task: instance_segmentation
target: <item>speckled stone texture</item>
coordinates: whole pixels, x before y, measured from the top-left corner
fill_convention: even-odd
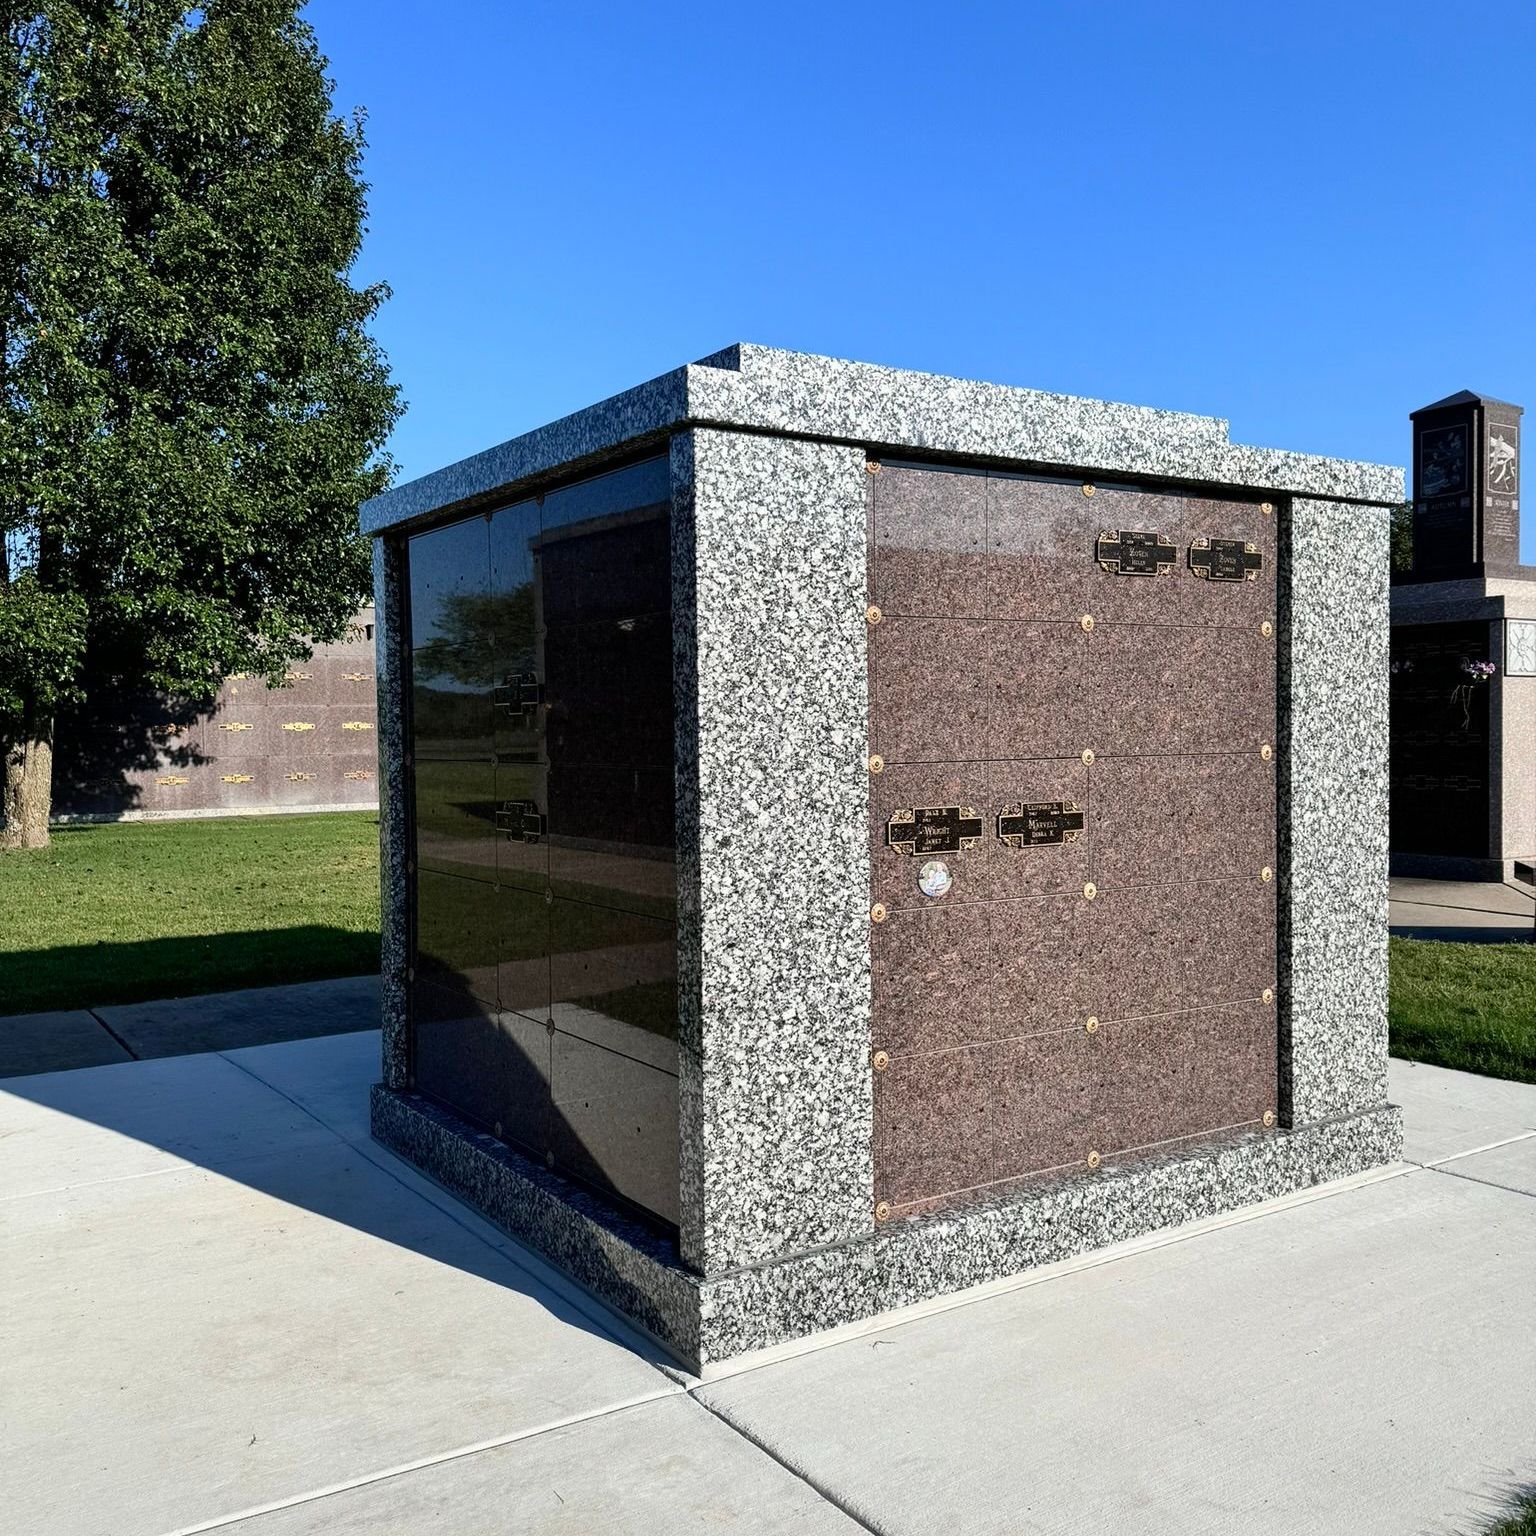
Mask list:
[[[1386,1097],[1387,1037],[1389,510],[1298,498],[1283,518],[1279,625],[1282,722],[1279,738],[1282,1118],[1301,1124],[1382,1104]]]
[[[674,1246],[646,1226],[624,1219],[613,1207],[418,1094],[378,1085],[372,1090],[370,1122],[373,1136],[520,1240],[528,1242],[592,1292],[620,1310],[686,1360],[697,1359],[699,1347],[699,1283],[678,1265]]]
[[[381,1021],[384,1086],[401,1089],[409,1085],[409,1052],[407,1012],[407,968],[411,963],[409,950],[411,873],[410,780],[405,722],[408,636],[405,621],[406,587],[404,541],[379,537],[373,544],[373,563],[378,724],[378,758],[381,909]]]
[[[372,1092],[372,1127],[374,1136],[521,1240],[525,1240],[695,1368],[1187,1223],[1375,1168],[1394,1159],[1401,1145],[1401,1114],[1389,1107],[1292,1131],[1238,1135],[1215,1142],[1187,1144],[1158,1156],[1108,1160],[1097,1175],[1035,1178],[995,1199],[932,1215],[900,1219],[857,1240],[704,1279],[679,1265],[670,1245],[506,1146],[418,1096],[378,1086]]]
[[[1311,496],[1389,503],[1404,499],[1401,469],[1231,444],[1221,419],[969,381],[740,344],[376,497],[360,509],[362,531],[373,534],[515,492],[549,474],[593,467],[606,456],[655,442],[689,425],[712,425],[895,448],[1134,476],[1142,475]]]
[[[680,1004],[685,1211],[681,1242],[686,1260],[705,1273],[851,1238],[871,1226],[868,925],[866,884],[865,459],[848,448],[698,430],[676,451],[675,474],[692,471],[692,494],[681,508],[673,542],[681,565],[673,600],[681,633],[676,690],[681,703],[679,833],[681,974],[687,977]]]

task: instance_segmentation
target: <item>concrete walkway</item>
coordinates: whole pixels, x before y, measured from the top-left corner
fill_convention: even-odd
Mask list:
[[[6,1310],[0,1361],[5,1528],[33,1536],[142,1536],[232,1529],[239,1536],[519,1536],[523,1533],[999,1533],[1442,1533],[1479,1530],[1509,1487],[1536,1478],[1536,1088],[1396,1063],[1392,1094],[1408,1110],[1411,1164],[1096,1255],[846,1335],[742,1362],[703,1381],[681,1374],[619,1320],[367,1139],[365,1090],[378,1071],[374,1032],[10,1079],[0,1089]]]
[[[0,1078],[315,1037],[376,1027],[379,1015],[379,981],[370,975],[233,991],[143,1003],[17,1015],[0,1016]]]
[[[1465,942],[1530,942],[1536,932],[1536,899],[1529,888],[1516,883],[1472,882],[1395,878],[1390,881],[1389,919],[1392,933],[1399,936]]]

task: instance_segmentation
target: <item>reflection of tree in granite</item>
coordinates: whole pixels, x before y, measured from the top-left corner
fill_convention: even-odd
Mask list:
[[[434,621],[432,637],[417,645],[414,654],[414,673],[472,687],[482,686],[498,665],[514,670],[533,668],[534,597],[532,583],[525,583],[509,592],[494,594],[449,594],[442,602]],[[513,637],[523,637],[524,647],[517,650]]]
[[[464,735],[463,713],[466,696],[488,691],[502,674],[534,670],[534,596],[532,583],[525,583],[509,592],[494,594],[450,594],[443,599],[431,626],[432,634],[415,646],[413,656],[415,731],[419,742]]]

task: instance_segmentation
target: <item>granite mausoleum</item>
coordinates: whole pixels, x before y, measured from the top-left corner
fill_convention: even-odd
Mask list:
[[[373,607],[364,606],[340,641],[315,645],[310,660],[292,665],[281,687],[269,688],[263,678],[237,674],[225,679],[212,708],[194,711],[156,694],[136,699],[94,696],[61,712],[55,739],[55,821],[163,820],[370,808],[378,796]]]
[[[917,374],[741,345],[388,493],[362,509],[375,543],[383,858],[383,1081],[373,1090],[373,1133],[697,1367],[1388,1162],[1400,1152],[1400,1117],[1386,1101],[1387,641],[1389,509],[1403,497],[1400,470],[1231,444],[1224,421]]]
[[[1413,413],[1413,569],[1397,576],[1391,595],[1391,844],[1393,873],[1459,879],[1507,880],[1515,862],[1536,853],[1536,570],[1519,564],[1520,407],[1463,391]]]

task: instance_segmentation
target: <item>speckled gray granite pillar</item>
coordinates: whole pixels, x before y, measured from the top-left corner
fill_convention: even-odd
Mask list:
[[[1297,498],[1282,519],[1279,655],[1282,696],[1280,742],[1280,821],[1281,1116],[1290,1125],[1380,1106],[1386,1099],[1387,1027],[1389,517],[1386,507]]]
[[[384,1085],[404,1089],[410,1084],[406,977],[409,964],[410,816],[410,777],[407,757],[405,680],[408,675],[405,564],[403,541],[388,537],[374,540],[373,558],[379,766],[378,770],[381,903],[381,982],[380,997]]]
[[[677,662],[679,785],[681,1128],[684,1204],[681,1245],[685,1259],[704,1273],[848,1239],[872,1227],[871,1084],[868,1063],[870,1005],[866,865],[865,455],[849,448],[741,434],[697,430],[674,438]]]

